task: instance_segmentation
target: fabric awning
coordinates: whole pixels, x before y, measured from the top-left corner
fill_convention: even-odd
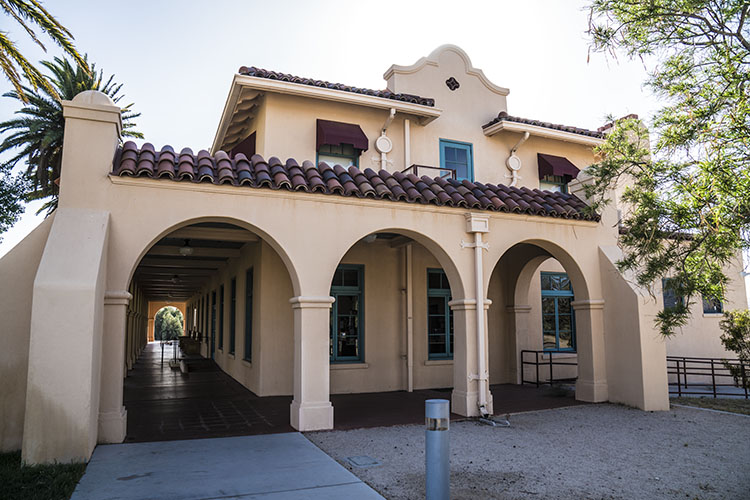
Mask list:
[[[567,178],[567,180],[575,179],[580,171],[575,165],[566,158],[547,154],[538,153],[539,178],[541,179],[547,176],[559,176]]]
[[[320,150],[321,146],[326,145],[331,145],[338,146],[342,144],[351,144],[355,148],[365,152],[368,148],[369,140],[362,130],[359,125],[318,119],[317,122],[317,134],[316,151]]]

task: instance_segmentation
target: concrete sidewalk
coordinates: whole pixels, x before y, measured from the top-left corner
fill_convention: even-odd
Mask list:
[[[197,500],[242,498],[247,499],[383,499],[380,495],[298,433],[162,442],[103,445],[96,448],[85,474],[74,492],[71,500],[123,500],[188,499]]]

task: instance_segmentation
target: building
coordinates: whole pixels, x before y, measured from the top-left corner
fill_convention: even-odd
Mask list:
[[[330,429],[336,420],[329,394],[452,387],[452,412],[470,416],[493,412],[489,383],[522,381],[521,350],[556,352],[575,360],[576,398],[586,401],[614,401],[647,410],[668,410],[666,346],[652,326],[659,305],[617,271],[618,198],[600,214],[588,212],[581,187],[603,133],[509,116],[506,89],[491,83],[460,48],[446,44],[410,66],[392,66],[386,73],[387,91],[374,91],[244,67],[235,75],[211,151],[119,144],[120,110],[103,94],[87,91],[64,103],[66,125],[59,209],[0,261],[0,307],[4,318],[0,441],[4,450],[22,447],[24,460],[31,463],[88,459],[96,443],[122,442],[128,415],[123,403],[123,378],[146,342],[154,302],[185,302],[187,328],[202,338],[202,351],[258,396],[293,394],[289,423],[299,430]]]

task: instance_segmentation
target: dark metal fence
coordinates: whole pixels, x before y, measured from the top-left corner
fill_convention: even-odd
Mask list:
[[[432,177],[436,175],[440,177],[456,179],[456,173],[455,169],[423,165],[413,164],[401,172],[403,173],[412,173],[418,177],[425,175]]]
[[[570,356],[571,352],[561,352],[537,350],[521,350],[521,364],[522,384],[533,384],[538,387],[541,385],[550,385],[556,382],[570,382],[575,381],[575,377],[571,377],[554,379],[554,366],[577,366],[577,361],[566,356],[566,360],[555,360],[555,356],[559,357],[561,355]],[[526,371],[525,366],[534,366],[535,380],[526,380],[525,375]],[[549,376],[546,381],[540,381],[540,369],[547,371]],[[544,359],[545,354],[548,358]]]
[[[750,375],[750,366],[742,361],[734,359],[667,356],[667,371],[669,379],[669,394],[678,396],[689,395],[733,397],[743,397],[748,400],[747,380]],[[736,383],[733,375],[727,365],[735,367],[740,373]]]

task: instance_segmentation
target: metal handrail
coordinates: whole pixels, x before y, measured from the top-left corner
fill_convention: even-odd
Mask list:
[[[521,350],[521,384],[535,384],[537,388],[541,385],[551,385],[556,382],[567,382],[575,380],[575,378],[565,378],[555,379],[553,373],[553,366],[577,366],[577,361],[558,361],[554,360],[554,355],[566,355],[575,354],[574,352],[566,351],[523,350]],[[524,367],[527,365],[535,366],[535,381],[527,380],[523,377],[525,372]],[[545,382],[540,382],[539,366],[549,366],[549,379]],[[526,361],[524,354],[534,354],[534,361]],[[542,359],[540,363],[539,354],[550,356],[547,360]]]
[[[669,393],[679,395],[700,395],[705,396],[710,394],[715,398],[719,396],[730,396],[739,397],[743,395],[736,392],[730,392],[721,389],[726,387],[741,388],[745,399],[750,399],[748,387],[748,373],[750,369],[743,360],[722,358],[713,358],[678,356],[667,356],[667,376],[676,375],[676,382],[669,382]],[[712,392],[690,390],[690,386],[710,386]],[[740,376],[739,385],[729,368],[730,366],[739,368]],[[725,383],[717,382],[717,378],[721,380],[730,378],[732,383]],[[693,381],[688,380],[688,376],[693,376]]]
[[[412,164],[412,165],[403,170],[402,169],[402,173],[407,173],[411,170],[418,177],[420,177],[419,170],[424,169],[438,170],[440,172],[447,172],[445,173],[440,173],[438,177],[444,178],[448,177],[456,180],[456,170],[450,168],[430,166],[426,165]]]

